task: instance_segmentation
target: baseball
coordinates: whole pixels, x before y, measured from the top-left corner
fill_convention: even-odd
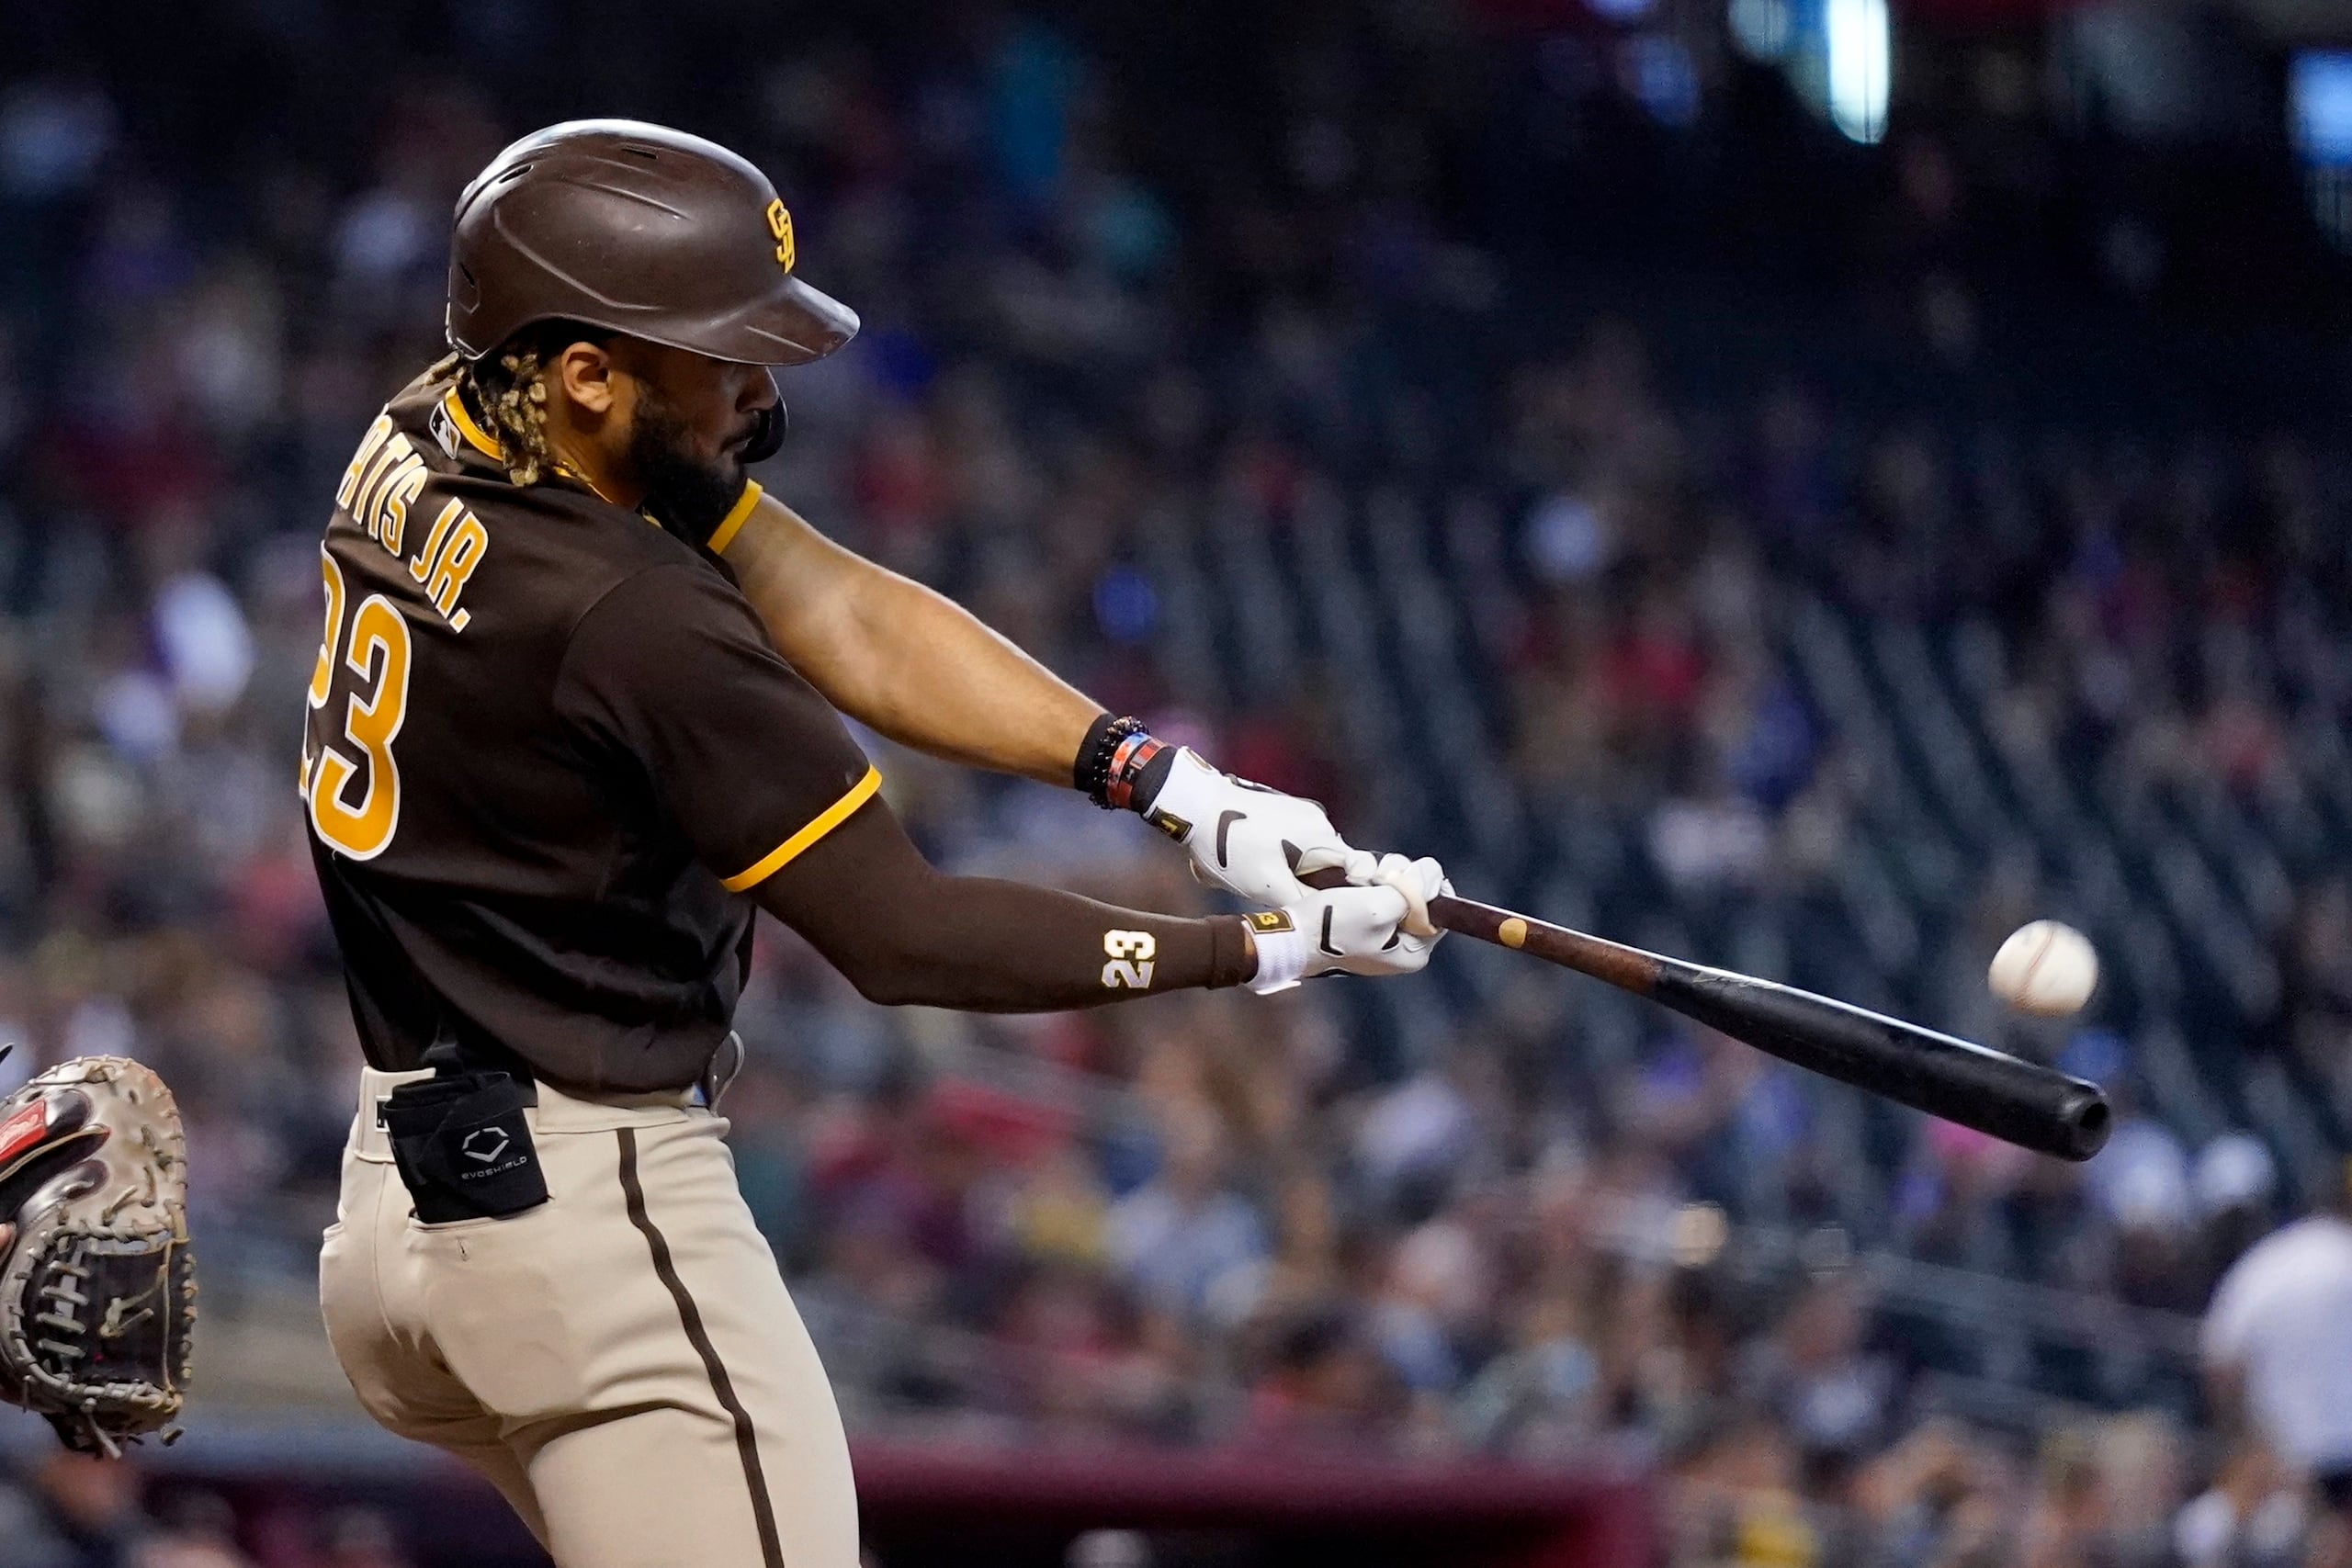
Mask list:
[[[2098,959],[2088,939],[2070,926],[2046,919],[2034,921],[2015,931],[2001,944],[1991,964],[1987,980],[1993,993],[2016,1010],[2041,1017],[2064,1017],[2078,1011],[2090,998],[2098,980]]]

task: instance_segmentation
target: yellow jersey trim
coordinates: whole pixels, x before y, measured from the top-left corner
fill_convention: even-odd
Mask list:
[[[479,452],[495,460],[503,460],[503,447],[478,425],[465,406],[457,388],[452,386],[445,396],[443,406],[455,426]]]
[[[712,532],[707,542],[708,547],[714,554],[722,553],[748,519],[763,491],[758,481],[747,479],[742,492],[738,501]]]
[[[729,892],[742,892],[772,875],[831,832],[876,793],[882,781],[877,768],[870,766],[865,776],[840,798],[820,815],[745,871],[722,880],[722,886]]]
[[[562,478],[571,479],[591,491],[596,498],[609,505],[619,506],[618,502],[607,495],[587,475],[566,464],[560,462],[550,462],[550,471]],[[650,525],[660,527],[658,520],[640,511],[638,514]]]

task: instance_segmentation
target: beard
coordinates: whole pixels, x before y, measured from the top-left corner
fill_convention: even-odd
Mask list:
[[[735,452],[723,452],[716,460],[696,455],[690,425],[674,407],[649,388],[640,396],[628,447],[628,459],[647,491],[645,508],[663,527],[696,544],[707,539],[741,497],[746,479],[744,463]]]

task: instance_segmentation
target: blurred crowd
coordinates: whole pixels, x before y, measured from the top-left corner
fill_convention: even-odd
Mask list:
[[[413,1568],[390,1520],[381,1513],[356,1506],[318,1514],[266,1510],[243,1516],[219,1494],[190,1488],[150,1499],[135,1465],[51,1451],[28,1461],[18,1472],[0,1477],[0,1568]]]
[[[1344,47],[1308,54],[1228,160],[1230,201],[1202,210],[1123,162],[1120,85],[1073,33],[1006,14],[956,30],[911,60],[844,43],[762,61],[701,115],[683,76],[650,101],[772,168],[797,212],[807,274],[865,317],[853,350],[786,380],[794,435],[764,479],[838,538],[945,589],[1116,710],[1143,712],[1236,773],[1323,799],[1361,841],[1441,853],[1518,897],[1572,884],[1629,937],[1702,938],[1727,909],[1808,910],[1847,889],[1860,826],[1896,786],[1790,653],[1799,613],[1969,628],[1987,653],[1970,719],[1999,759],[2052,768],[2120,801],[2222,800],[2257,822],[2335,809],[2312,784],[2352,702],[2350,447],[2312,432],[2208,423],[2135,436],[1885,412],[1795,370],[1729,387],[1674,385],[1637,314],[1543,337],[1530,281],[1432,216],[1444,107],[1389,100]],[[872,1009],[786,931],[764,929],[741,1021],[752,1059],[726,1102],[741,1178],[859,1427],[1573,1460],[1628,1451],[1671,1477],[1677,1561],[1751,1565],[2288,1563],[2313,1533],[2296,1476],[2257,1439],[2207,1421],[2189,1325],[2226,1265],[2290,1210],[2333,1191],[2223,1092],[2211,1125],[2164,1115],[2127,1009],[2080,1031],[2021,1032],[1986,1015],[1976,976],[1998,936],[2062,891],[2050,866],[1954,840],[1958,869],[1905,883],[1919,947],[1891,983],[1910,1004],[2113,1084],[2121,1123],[2108,1155],[2076,1169],[1944,1125],[1871,1111],[1667,1014],[1616,1013],[1554,976],[1452,973],[1382,1014],[1347,987],[1175,998],[1085,1015],[986,1020]],[[218,1277],[301,1274],[327,1217],[358,1055],[291,787],[301,686],[319,635],[315,542],[340,468],[379,401],[437,355],[446,217],[458,186],[527,120],[480,80],[417,73],[311,142],[266,140],[223,161],[158,132],[117,79],[75,61],[0,84],[0,1038],[23,1043],[0,1080],[68,1055],[135,1053],[173,1082],[188,1122],[198,1244]],[[873,743],[893,801],[934,858],[1176,909],[1203,907],[1165,844],[1073,796],[968,774]],[[2328,1147],[2352,1119],[2352,889],[2289,854],[2251,934],[2270,985],[2232,1003],[2202,1068],[2272,1063]],[[53,1461],[1,1495],[0,1568],[209,1568],[244,1561],[203,1517],[149,1527],[112,1472]],[[1312,529],[1387,506],[1450,616],[1399,615],[1397,645],[1363,668],[1312,644],[1261,660],[1259,630],[1303,598]],[[1895,156],[1873,326],[1930,360],[1978,353],[1949,156],[1923,142]],[[1551,860],[1529,874],[1340,721],[1363,687],[1400,683],[1465,721],[1495,760],[1481,787]],[[360,1517],[267,1566],[391,1563]],[[1461,686],[1413,687],[1428,625],[1455,626]]]

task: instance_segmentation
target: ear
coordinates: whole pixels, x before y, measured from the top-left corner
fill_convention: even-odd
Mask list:
[[[567,344],[548,369],[549,378],[560,389],[566,400],[585,414],[601,418],[613,412],[618,397],[617,370],[606,348],[582,340]]]

